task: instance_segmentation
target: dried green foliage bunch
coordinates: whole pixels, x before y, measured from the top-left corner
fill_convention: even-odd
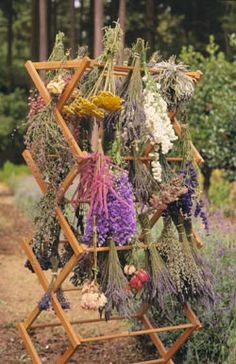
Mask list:
[[[178,109],[183,103],[189,100],[193,96],[194,90],[194,82],[192,78],[186,74],[187,68],[188,67],[181,62],[176,64],[176,56],[172,56],[166,61],[156,61],[155,57],[149,61],[149,67],[154,68],[158,71],[152,75],[153,77],[158,84],[160,84],[160,91],[162,96],[166,102],[168,106],[168,110],[170,111]]]
[[[116,82],[113,70],[113,66],[116,62],[121,48],[121,41],[123,32],[118,21],[113,28],[109,26],[104,28],[104,32],[103,43],[104,48],[103,52],[97,59],[98,64],[103,64],[103,67],[96,66],[88,73],[87,78],[84,83],[80,87],[80,91],[83,96],[88,97],[97,94],[100,90],[104,90],[113,93],[111,94],[116,94]]]
[[[52,267],[52,259],[56,257],[60,263],[59,251],[58,247],[60,232],[60,226],[56,217],[55,210],[57,206],[56,195],[57,190],[60,184],[64,179],[72,165],[73,158],[68,145],[55,119],[53,108],[58,96],[65,85],[63,78],[68,78],[69,74],[66,70],[61,69],[54,71],[46,72],[46,81],[47,87],[51,84],[50,92],[54,82],[54,91],[52,95],[52,101],[46,106],[37,94],[31,101],[31,111],[28,118],[27,131],[25,137],[25,142],[26,148],[30,151],[35,162],[48,186],[48,191],[41,199],[37,207],[37,213],[35,217],[35,224],[36,228],[34,236],[31,242],[31,246],[40,264],[43,269],[48,269]],[[61,61],[63,62],[66,58],[63,41],[64,41],[64,33],[58,32],[53,50],[49,60]],[[25,264],[32,270],[29,261]]]
[[[38,204],[35,217],[34,216],[35,228],[35,232],[31,242],[31,246],[42,268],[42,269],[46,270],[52,268],[52,259],[56,257],[59,260],[58,248],[60,231],[60,226],[57,220],[55,210],[55,194],[53,190],[49,190],[41,199]],[[32,270],[31,264],[27,261],[26,266]]]
[[[25,137],[25,143],[27,148],[31,151],[32,155],[45,179],[48,182],[56,188],[64,178],[68,172],[73,160],[69,147],[57,123],[56,123],[53,111],[53,105],[50,104],[46,106],[34,116],[28,127]]]

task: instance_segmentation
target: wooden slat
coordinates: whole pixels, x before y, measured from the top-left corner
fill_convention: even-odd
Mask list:
[[[53,286],[53,291],[56,291],[62,284],[73,269],[76,264],[78,260],[78,257],[74,255],[73,255],[61,270],[57,277]]]
[[[144,361],[132,363],[133,364],[158,364],[165,363],[164,359],[160,358],[161,359],[155,359]]]
[[[75,157],[80,161],[86,154],[87,153],[82,152],[82,151],[74,138],[69,128],[65,122],[59,110],[55,107],[54,110],[54,114],[57,122],[63,134]]]
[[[40,283],[45,291],[47,291],[49,284],[49,283],[45,275],[42,270],[40,265],[35,255],[32,250],[32,249],[26,241],[22,240],[21,242],[21,246],[25,252],[31,264],[34,271],[37,275],[38,279],[39,279]]]
[[[77,349],[72,347],[74,346],[70,346],[64,353],[63,355],[57,358],[55,363],[58,364],[63,364],[67,362],[71,357],[75,351]]]
[[[54,292],[51,295],[51,300],[53,308],[57,316],[61,322],[66,332],[72,346],[75,348],[80,344],[80,339],[79,335],[76,335],[70,322],[60,304]]]
[[[57,61],[53,61],[37,62],[32,62],[36,70],[45,70],[64,69],[68,69],[79,68],[81,65],[82,59],[78,59],[78,60]]]
[[[126,251],[131,250],[135,248],[135,245],[125,245],[121,246],[115,246],[115,250],[120,251]],[[101,252],[110,251],[111,249],[110,247],[106,246],[104,247],[97,247],[96,250],[98,253]],[[94,252],[94,248],[92,247],[87,247],[89,248],[84,248],[84,252]],[[148,248],[148,245],[146,244],[140,243],[140,247],[144,249]],[[159,245],[159,243],[156,243],[155,246],[158,247]]]
[[[197,330],[198,329],[202,328],[202,325],[198,318],[194,312],[191,307],[188,303],[185,303],[184,308],[185,313],[188,319],[190,320],[192,324],[196,326]]]
[[[68,189],[72,183],[75,177],[78,175],[79,171],[79,165],[76,163],[72,168],[68,174],[59,187],[58,191],[57,192],[57,199],[58,203],[59,203]]]
[[[71,79],[66,86],[56,106],[60,112],[63,106],[70,96],[74,89],[78,83],[82,75],[90,63],[90,59],[88,57],[84,57],[82,61],[80,61],[80,65],[76,71],[75,72]]]
[[[60,208],[59,207],[55,209],[57,216],[57,217],[61,227],[62,227],[64,235],[69,242],[74,252],[77,257],[82,253],[84,252],[84,248],[78,242],[67,221]]]
[[[35,69],[40,70],[62,69],[78,68],[82,66],[81,65],[82,60],[69,60],[67,61],[57,61],[37,62],[33,62]],[[113,68],[114,70],[125,74],[129,71],[134,69],[134,67],[130,66],[119,65],[115,65]],[[195,80],[199,80],[202,76],[202,72],[197,70],[198,71],[189,71],[185,72],[187,75],[195,79]],[[101,67],[101,69],[104,65],[86,57],[85,58],[89,59],[90,63],[89,64],[89,68],[94,67]],[[161,72],[161,68],[153,68],[149,71],[154,74]],[[141,71],[144,68],[140,68]]]
[[[24,323],[21,323],[17,325],[19,331],[26,348],[31,358],[33,363],[36,364],[42,364],[42,363],[31,340],[23,324]]]
[[[51,102],[51,97],[49,92],[45,86],[36,69],[35,68],[34,63],[30,61],[27,61],[25,65],[26,68],[28,72],[36,87],[40,93],[45,102],[45,104],[49,104],[47,103]]]
[[[33,159],[31,154],[29,150],[25,150],[22,154],[24,158],[24,159],[31,171],[42,192],[45,194],[47,191],[47,185],[45,181],[44,181],[40,172],[36,164]]]
[[[75,325],[80,324],[78,325],[87,324],[100,322],[104,322],[108,321],[104,318],[100,318],[99,316],[99,318],[83,320],[72,320],[69,322],[73,325]],[[43,329],[47,327],[54,327],[62,325],[60,324],[62,323],[58,321],[58,322],[43,323],[37,324],[35,324],[31,327],[34,329]],[[109,321],[116,321],[123,320],[127,320],[127,317],[123,316],[114,316],[110,317]],[[138,318],[138,316],[136,315],[132,315],[131,318]]]
[[[193,230],[192,232],[193,236],[194,239],[198,249],[201,249],[204,245],[203,241],[202,240],[197,232]]]
[[[191,141],[191,143],[193,155],[197,164],[200,165],[204,163],[204,160],[196,148],[193,144]],[[171,118],[171,120],[176,133],[180,138],[181,136],[181,125],[175,116]]]
[[[165,327],[146,329],[134,331],[126,331],[116,334],[107,335],[92,337],[86,338],[82,338],[81,342],[91,342],[105,340],[111,340],[117,338],[130,337],[142,335],[147,334],[158,333],[177,330],[193,328],[193,330],[195,329],[191,323],[187,323],[187,324],[176,325]]]
[[[194,326],[189,328],[179,336],[173,345],[169,348],[167,352],[164,356],[165,361],[166,361],[173,357],[173,356],[187,340],[192,333],[195,329],[195,327]]]
[[[24,321],[23,324],[26,330],[30,327],[32,327],[33,322],[35,321],[41,312],[38,307],[38,304],[31,312]]]

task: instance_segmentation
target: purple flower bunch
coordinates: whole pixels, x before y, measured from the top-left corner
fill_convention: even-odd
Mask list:
[[[177,202],[178,205],[182,212],[185,217],[191,217],[192,213],[193,203],[193,199],[195,192],[196,188],[198,184],[196,171],[191,161],[186,162],[186,168],[180,172],[183,178],[185,184],[188,189],[188,191],[180,197],[180,198]]]
[[[133,238],[136,231],[136,222],[134,205],[133,200],[133,193],[131,183],[129,182],[127,173],[123,173],[113,177],[113,182],[115,194],[109,191],[107,195],[107,200],[108,216],[107,216],[96,209],[93,213],[96,217],[96,222],[98,245],[103,245],[109,235],[112,236],[113,241],[120,245],[126,244]],[[93,229],[93,216],[88,216],[86,226],[85,233],[83,237],[83,241],[88,244],[92,243]]]
[[[181,171],[181,175],[183,178],[185,186],[188,188],[188,191],[179,197],[179,199],[169,204],[166,212],[172,214],[178,214],[179,210],[182,213],[185,219],[191,219],[193,211],[193,207],[196,189],[198,185],[197,174],[192,162],[188,161],[185,168]],[[200,217],[206,230],[210,229],[209,228],[208,218],[206,213],[204,210],[204,205],[202,200],[197,200],[194,215],[196,217]],[[166,214],[164,211],[164,215]]]
[[[47,291],[41,298],[39,302],[38,301],[38,306],[40,310],[49,310],[51,306],[51,292],[49,291]],[[65,297],[62,290],[60,289],[58,289],[56,293],[57,298],[62,308],[63,309],[65,310],[70,308],[70,304],[68,300]]]
[[[205,230],[209,230],[209,224],[207,215],[205,211],[204,210],[204,204],[202,200],[198,200],[200,201],[197,201],[195,210],[194,215],[196,217],[200,217],[204,226]]]

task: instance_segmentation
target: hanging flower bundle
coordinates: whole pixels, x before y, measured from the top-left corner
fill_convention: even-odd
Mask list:
[[[34,90],[29,101],[28,127],[25,140],[26,146],[31,152],[48,187],[48,192],[42,199],[35,219],[36,231],[30,244],[43,270],[51,269],[54,277],[59,269],[67,263],[73,253],[68,244],[61,250],[59,244],[62,234],[54,210],[59,206],[66,215],[72,231],[85,249],[74,268],[71,283],[81,287],[81,308],[88,310],[97,310],[108,319],[114,310],[130,318],[142,302],[158,306],[164,312],[167,299],[177,300],[181,302],[196,299],[206,302],[213,301],[212,278],[207,266],[196,249],[192,218],[199,216],[207,229],[208,225],[198,186],[198,174],[191,151],[191,140],[185,128],[178,139],[168,114],[169,110],[175,110],[192,96],[194,83],[183,65],[177,65],[172,58],[166,62],[152,58],[150,62],[146,61],[147,44],[139,38],[127,54],[128,72],[123,73],[114,67],[120,57],[122,31],[118,23],[113,27],[107,27],[104,31],[104,50],[90,71],[86,71],[62,109],[63,117],[80,148],[86,151],[80,159],[79,175],[70,194],[58,201],[57,190],[75,161],[68,145],[54,117],[54,107],[73,75],[72,71],[60,69],[46,73],[46,86],[53,100],[47,105]],[[66,61],[71,56],[63,50],[63,34],[59,33],[50,60]],[[164,228],[158,239],[153,229],[152,216],[158,213],[163,216]],[[172,169],[168,161],[168,156],[172,149],[179,151],[183,163]],[[50,288],[38,303],[41,310],[49,308],[54,282],[53,277]],[[68,307],[68,303],[60,290],[55,293],[63,309]],[[26,266],[33,271],[33,267],[26,261]],[[78,55],[84,57],[84,48]]]

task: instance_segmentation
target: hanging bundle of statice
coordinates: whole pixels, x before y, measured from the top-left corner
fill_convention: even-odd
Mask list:
[[[141,70],[143,54],[145,45],[143,39],[137,39],[136,43],[132,49],[132,53],[133,59],[131,65],[133,68],[128,75],[124,82],[123,89],[121,93],[122,98],[125,100],[121,111],[120,116],[119,122],[122,129],[121,135],[122,139],[123,150],[126,151],[126,150],[131,151],[135,142],[135,149],[137,149],[142,142],[144,133],[145,121],[145,116],[143,108],[143,86]]]
[[[145,124],[145,132],[146,140],[150,142],[153,147],[153,152],[156,159],[152,161],[152,167],[153,177],[160,183],[162,179],[162,170],[161,165],[159,161],[159,150],[164,155],[168,153],[172,149],[173,143],[177,138],[170,120],[167,114],[167,105],[161,95],[160,90],[160,85],[155,82],[146,68],[144,80],[145,81],[144,100]]]
[[[146,252],[147,256],[147,263],[146,271],[149,273],[150,279],[147,283],[149,294],[149,302],[158,304],[163,311],[165,304],[165,299],[170,296],[176,293],[175,285],[166,267],[164,262],[159,254],[155,244],[151,242],[150,225],[149,219],[147,215],[143,213],[139,215],[140,224],[144,232],[144,239],[148,247]]]
[[[117,251],[115,248],[115,244],[111,239],[110,244],[110,248],[107,259],[106,264],[104,268],[102,279],[102,288],[105,295],[107,299],[107,303],[105,306],[105,315],[106,319],[109,319],[112,309],[116,309],[122,316],[130,317],[134,312],[132,297],[132,293],[129,287],[129,283],[123,272],[119,259]]]
[[[181,105],[185,102],[189,100],[193,95],[194,89],[194,79],[187,74],[187,66],[182,63],[176,63],[176,56],[172,56],[166,61],[155,61],[154,58],[149,61],[149,66],[157,71],[152,73],[153,78],[157,84],[161,86],[160,89],[161,96],[162,96],[168,106],[169,111],[175,110]]]
[[[92,235],[92,216],[96,215],[96,222],[98,238],[98,245],[103,245],[110,235],[115,243],[123,245],[132,241],[136,231],[136,223],[133,199],[132,187],[128,179],[128,176],[126,172],[121,172],[113,176],[113,189],[107,192],[107,216],[102,210],[94,209],[92,214],[87,217],[85,233],[83,237],[83,241],[88,244],[91,243]]]

